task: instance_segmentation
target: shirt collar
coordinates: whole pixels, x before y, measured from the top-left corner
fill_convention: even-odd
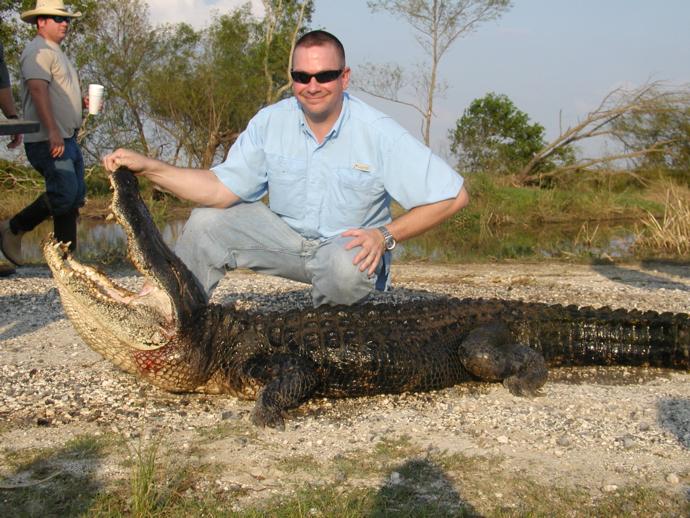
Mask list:
[[[334,125],[326,136],[324,142],[330,139],[338,136],[346,119],[349,117],[349,107],[350,97],[348,93],[344,91],[343,96],[343,101],[340,114]],[[303,110],[295,97],[295,100],[300,111],[299,123],[302,131],[313,137],[313,133],[306,122]]]
[[[35,37],[35,39],[39,39],[46,44],[54,49],[59,50],[61,50],[61,46],[57,43],[42,36],[38,34]]]

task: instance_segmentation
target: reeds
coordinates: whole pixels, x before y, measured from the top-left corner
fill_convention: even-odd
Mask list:
[[[132,515],[136,517],[148,517],[153,515],[158,505],[159,494],[157,486],[156,473],[158,466],[158,443],[154,442],[146,445],[142,442],[136,447],[130,446],[130,454],[132,462],[132,469],[130,481],[130,503]]]
[[[690,253],[690,201],[681,193],[681,189],[677,187],[667,189],[663,216],[661,220],[648,211],[641,221],[641,227],[636,227],[636,237],[634,248],[638,251],[649,251],[666,253],[678,257],[688,257]]]

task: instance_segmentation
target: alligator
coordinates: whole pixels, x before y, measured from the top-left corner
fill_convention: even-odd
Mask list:
[[[111,210],[126,234],[129,261],[157,289],[158,297],[145,297],[117,285],[96,268],[77,262],[65,243],[57,243],[51,235],[43,245],[44,256],[52,272],[66,314],[85,343],[120,368],[168,391],[225,394],[256,400],[251,419],[256,425],[283,428],[288,412],[315,397],[332,398],[435,390],[472,380],[502,382],[514,395],[538,395],[551,367],[578,365],[645,365],[688,370],[690,363],[690,324],[688,314],[558,305],[495,299],[460,299],[441,296],[423,302],[391,303],[370,302],[348,307],[324,307],[265,313],[210,303],[195,277],[165,243],[141,197],[136,176],[122,168],[110,175],[113,192]]]

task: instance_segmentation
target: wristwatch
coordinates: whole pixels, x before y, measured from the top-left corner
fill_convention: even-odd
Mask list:
[[[397,243],[394,237],[389,231],[386,226],[381,226],[377,228],[382,234],[384,238],[384,246],[385,250],[390,251],[394,249]]]

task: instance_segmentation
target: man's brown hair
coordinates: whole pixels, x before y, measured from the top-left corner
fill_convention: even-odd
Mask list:
[[[334,45],[340,57],[342,66],[345,66],[345,51],[343,45],[337,37],[327,31],[319,30],[315,30],[306,33],[299,38],[295,45],[295,49],[301,46],[305,47],[322,46],[326,44],[330,44]]]

